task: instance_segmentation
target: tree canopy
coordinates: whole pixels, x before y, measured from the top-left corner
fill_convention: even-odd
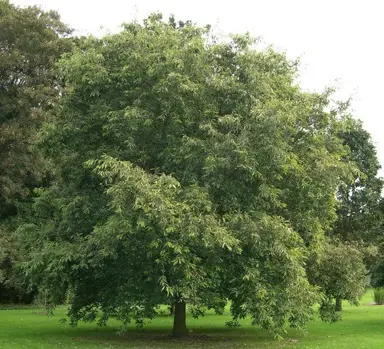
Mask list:
[[[0,301],[4,301],[7,297],[15,301],[25,292],[21,287],[16,287],[18,283],[13,279],[12,270],[13,261],[19,253],[19,246],[14,243],[11,232],[17,227],[17,223],[9,221],[24,211],[26,201],[30,201],[33,189],[44,184],[46,176],[46,166],[39,150],[35,147],[35,143],[38,131],[43,122],[51,118],[53,110],[58,101],[61,85],[56,76],[54,67],[62,53],[70,51],[71,43],[67,37],[71,31],[60,21],[58,14],[54,12],[45,12],[36,7],[22,8],[17,7],[6,1],[0,1],[0,8],[0,290],[1,296]],[[8,289],[9,283],[13,285],[13,294],[8,296]],[[19,288],[18,293],[14,288]]]
[[[36,7],[22,8],[15,7],[7,1],[1,1],[0,6],[0,140],[0,199],[2,203],[0,217],[8,214],[6,210],[12,210],[7,205],[11,205],[15,197],[28,195],[28,188],[32,186],[35,179],[41,171],[41,162],[32,145],[40,125],[50,115],[48,111],[56,103],[60,88],[53,68],[61,54],[70,49],[69,42],[62,37],[69,34],[69,29],[61,23],[57,14],[53,12],[45,12]]]
[[[341,311],[341,298],[347,299],[354,303],[358,297],[349,298],[353,294],[357,295],[361,294],[364,283],[364,274],[371,277],[374,286],[382,277],[380,255],[382,254],[378,248],[382,242],[383,206],[382,198],[383,182],[378,173],[381,167],[377,156],[376,149],[370,135],[364,128],[360,121],[350,118],[339,135],[349,150],[345,156],[345,160],[354,163],[357,169],[354,173],[352,181],[343,183],[338,189],[337,196],[339,203],[337,211],[337,219],[332,228],[328,233],[336,248],[330,248],[329,259],[334,261],[332,268],[327,274],[329,276],[333,275],[332,287],[328,290],[328,294],[339,294],[338,307]],[[335,258],[337,254],[344,255],[344,258]],[[343,284],[342,279],[350,281]],[[366,267],[361,268],[364,260]],[[360,277],[355,277],[360,270]],[[341,297],[342,293],[347,297]],[[351,251],[351,244],[354,245]],[[339,275],[338,280],[335,275]]]
[[[186,334],[185,309],[187,302],[194,315],[199,316],[205,309],[218,307],[225,300],[231,300],[232,326],[249,314],[255,323],[280,335],[287,320],[294,327],[302,327],[312,315],[313,305],[319,295],[317,285],[309,280],[307,267],[310,262],[319,259],[324,249],[325,235],[337,217],[337,189],[355,170],[354,164],[344,160],[348,150],[339,134],[346,128],[343,111],[331,102],[331,90],[320,94],[303,92],[296,82],[296,64],[272,49],[256,50],[252,37],[236,35],[229,40],[216,40],[208,27],[202,28],[188,22],[162,21],[161,15],[152,15],[143,24],[128,23],[120,33],[99,38],[89,37],[59,62],[59,74],[66,84],[56,118],[45,125],[39,136],[40,147],[54,168],[55,180],[48,188],[39,189],[30,223],[22,226],[18,232],[30,257],[23,267],[47,291],[53,305],[68,291],[71,304],[69,314],[72,322],[98,319],[101,325],[114,315],[126,326],[133,321],[138,325],[155,316],[159,305],[171,300],[176,303],[174,336]]]
[[[367,269],[364,263],[364,258],[361,246],[355,246],[352,244],[330,241],[325,245],[326,249],[317,263],[311,266],[311,270],[310,275],[314,284],[318,285],[321,289],[323,296],[320,302],[320,316],[331,321],[336,321],[341,317],[338,312],[342,310],[342,300],[346,300],[354,305],[358,305],[360,299],[364,294],[366,290],[367,280]]]
[[[332,231],[332,235],[347,241],[360,241],[368,244],[373,242],[377,237],[381,222],[380,216],[382,211],[380,207],[381,195],[383,187],[383,180],[377,175],[381,167],[377,155],[376,150],[370,135],[363,127],[361,122],[350,119],[346,128],[339,134],[345,145],[349,148],[349,152],[346,156],[346,160],[354,163],[359,171],[356,171],[352,182],[343,184],[338,191],[338,197],[340,204],[338,210],[338,218]]]

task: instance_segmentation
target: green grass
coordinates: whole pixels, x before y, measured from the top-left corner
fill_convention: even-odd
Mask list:
[[[74,328],[59,323],[59,319],[66,313],[64,308],[58,309],[52,318],[39,313],[41,309],[32,309],[0,310],[0,349],[54,349],[58,348],[73,349],[85,349],[134,348],[138,349],[193,348],[263,348],[272,349],[281,348],[324,349],[363,348],[372,349],[384,347],[384,307],[368,305],[373,299],[373,295],[371,291],[363,298],[361,307],[354,307],[344,304],[343,320],[335,324],[325,324],[317,319],[308,324],[308,334],[306,335],[290,330],[283,341],[275,341],[270,334],[256,327],[251,327],[249,321],[244,321],[242,328],[232,329],[225,328],[224,323],[230,319],[229,315],[217,316],[213,314],[209,314],[198,320],[188,317],[188,325],[193,334],[190,339],[179,341],[171,339],[169,335],[171,329],[172,319],[167,316],[160,316],[142,331],[133,330],[123,335],[118,335],[117,331],[119,327],[118,323],[112,322],[105,328],[98,328],[93,324],[82,324]]]

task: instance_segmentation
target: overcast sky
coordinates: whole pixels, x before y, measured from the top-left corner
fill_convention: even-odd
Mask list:
[[[367,130],[371,133],[378,150],[381,163],[384,167],[384,120],[382,114],[384,71],[384,52],[383,48],[384,20],[384,2],[380,0],[289,0],[234,0],[230,1],[188,0],[67,0],[10,0],[17,5],[40,5],[45,9],[55,9],[60,13],[64,22],[84,33],[100,33],[100,27],[115,32],[121,23],[135,19],[142,19],[152,12],[160,11],[166,16],[173,13],[177,19],[189,19],[200,24],[211,24],[224,33],[243,33],[248,31],[252,34],[262,38],[265,43],[271,44],[280,50],[286,51],[289,57],[301,57],[301,86],[307,89],[321,91],[325,86],[334,85],[340,88],[339,96],[343,98],[353,96],[354,100],[352,106],[356,117],[362,119]]]

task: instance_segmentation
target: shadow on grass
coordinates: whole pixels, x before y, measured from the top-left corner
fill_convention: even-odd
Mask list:
[[[128,342],[133,348],[171,348],[175,347],[192,348],[203,348],[235,348],[239,345],[243,346],[243,343],[252,341],[253,344],[272,340],[272,337],[259,336],[258,333],[246,333],[240,329],[229,331],[218,330],[206,332],[191,332],[186,338],[173,338],[169,332],[169,328],[167,331],[158,330],[142,331],[129,331],[119,335],[112,333],[84,334],[71,338],[76,342],[84,342],[101,344],[106,347],[111,345],[118,346],[126,346]]]
[[[176,339],[171,336],[171,326],[158,324],[150,325],[140,331],[134,327],[125,332],[118,334],[119,327],[115,326],[99,327],[87,325],[80,325],[74,328],[59,323],[55,324],[51,323],[50,326],[43,326],[37,332],[35,327],[32,332],[28,330],[18,334],[18,337],[30,338],[32,337],[64,339],[64,338],[80,345],[99,345],[103,347],[125,346],[131,348],[197,348],[235,348],[245,342],[259,343],[273,341],[272,335],[266,331],[256,327],[248,327],[233,329],[211,325],[204,328],[195,328],[199,324],[196,322],[195,326],[190,326],[190,331],[188,336],[180,339]]]
[[[19,339],[35,337],[42,337],[71,338],[75,341],[98,341],[102,339],[104,341],[122,342],[126,341],[133,342],[138,342],[147,341],[163,343],[177,341],[171,337],[172,326],[172,322],[168,321],[160,323],[156,320],[148,324],[142,329],[138,329],[133,326],[123,333],[119,334],[119,324],[114,321],[105,327],[98,327],[94,324],[79,323],[78,327],[72,327],[67,324],[62,324],[58,321],[63,317],[59,315],[51,317],[43,314],[38,314],[34,311],[22,312],[23,319],[21,323],[19,317],[15,318],[15,327],[9,326],[8,334],[15,333]],[[230,341],[239,339],[254,338],[272,339],[272,337],[268,332],[256,327],[246,326],[234,329],[222,327],[225,322],[209,323],[204,322],[212,316],[208,316],[200,320],[189,319],[190,323],[189,327],[190,331],[189,336],[180,340],[186,343],[193,342],[211,342]],[[24,328],[20,332],[20,326]],[[161,320],[162,316],[157,318]]]
[[[190,335],[184,339],[175,339],[171,337],[171,316],[161,316],[142,330],[137,330],[134,326],[122,334],[118,334],[119,324],[114,321],[106,327],[101,328],[91,324],[81,324],[74,328],[59,323],[60,315],[52,321],[43,321],[44,316],[22,312],[26,327],[21,331],[11,326],[8,331],[10,336],[14,330],[15,336],[27,339],[40,337],[45,340],[51,337],[68,340],[74,343],[78,343],[79,347],[96,345],[105,348],[109,347],[146,348],[156,348],[160,349],[167,348],[235,348],[246,345],[262,348],[281,348],[287,346],[295,346],[296,342],[315,344],[321,347],[322,343],[332,341],[341,336],[348,341],[358,335],[374,336],[382,335],[382,326],[384,318],[384,307],[381,314],[366,314],[365,309],[356,314],[345,311],[345,321],[333,324],[324,324],[317,319],[308,326],[308,337],[298,331],[289,329],[284,341],[277,344],[270,333],[257,327],[250,326],[249,321],[245,321],[242,327],[235,329],[223,327],[225,316],[218,321],[210,321],[218,318],[214,315],[208,315],[200,320],[189,319]],[[41,321],[41,326],[35,323]]]

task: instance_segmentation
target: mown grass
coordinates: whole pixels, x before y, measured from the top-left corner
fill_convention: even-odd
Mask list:
[[[188,325],[192,333],[189,339],[183,340],[174,340],[169,335],[172,323],[172,318],[167,316],[160,316],[142,331],[133,330],[123,335],[116,334],[119,328],[118,323],[112,321],[107,328],[98,328],[93,324],[82,324],[74,328],[59,323],[59,319],[65,315],[65,308],[58,309],[53,317],[48,317],[41,313],[41,309],[0,310],[0,349],[54,349],[58,348],[79,349],[101,349],[128,348],[132,349],[199,348],[261,348],[272,349],[283,348],[322,349],[365,348],[369,349],[384,348],[384,307],[368,305],[373,300],[373,295],[370,291],[363,299],[361,307],[354,307],[344,304],[343,320],[335,324],[326,324],[317,319],[313,320],[308,326],[308,334],[304,335],[296,331],[290,330],[283,341],[275,341],[270,334],[256,327],[250,326],[250,321],[244,321],[241,328],[235,329],[228,329],[223,324],[230,319],[229,314],[219,316],[209,314],[198,320],[188,317]]]

